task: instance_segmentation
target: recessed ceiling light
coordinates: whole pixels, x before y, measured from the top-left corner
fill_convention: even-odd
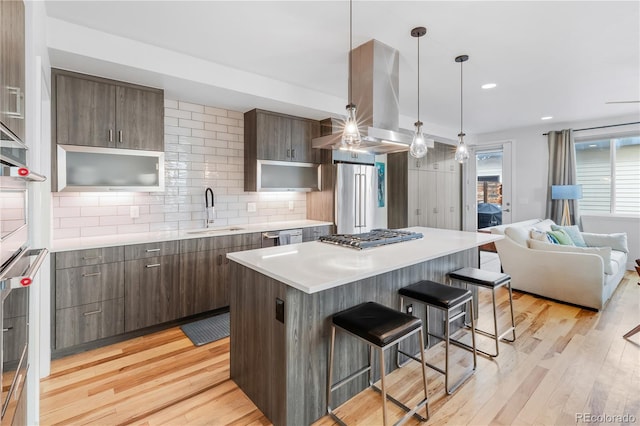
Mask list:
[[[491,89],[496,87],[498,85],[495,83],[486,83],[488,84],[484,84],[480,87],[483,89]]]
[[[541,117],[541,120],[549,120],[553,118],[552,116],[545,116]]]

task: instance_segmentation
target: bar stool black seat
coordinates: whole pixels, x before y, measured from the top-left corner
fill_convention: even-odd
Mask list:
[[[495,353],[490,353],[483,350],[477,349],[478,352],[490,357],[495,357],[499,355],[499,342],[501,339],[508,342],[514,342],[516,338],[511,283],[511,277],[507,274],[467,267],[466,267],[447,274],[450,282],[454,280],[492,290],[493,320],[494,318],[494,332],[492,333],[476,328],[476,332],[484,336],[492,338],[495,342]],[[496,290],[504,286],[508,287],[510,312],[511,318],[511,326],[498,335]],[[511,339],[503,337],[509,333],[513,333]]]
[[[407,298],[416,302],[426,305],[425,325],[427,337],[433,336],[445,341],[445,370],[429,363],[424,363],[429,367],[445,375],[445,388],[447,393],[451,394],[473,374],[477,367],[477,361],[475,345],[475,329],[473,322],[473,298],[470,290],[450,286],[427,280],[425,280],[400,289],[400,310],[404,311],[404,299]],[[450,388],[449,384],[449,349],[450,343],[456,343],[450,337],[450,323],[465,315],[465,311],[461,309],[456,313],[456,308],[460,308],[467,303],[472,322],[471,332],[472,340],[472,346],[465,345],[460,347],[473,353],[473,367],[462,375],[458,381]],[[444,311],[445,316],[444,327],[444,336],[430,333],[428,319],[430,306]],[[398,345],[398,355],[397,362],[400,366],[400,353],[412,359],[417,360],[415,356],[402,351]]]
[[[424,422],[428,419],[428,394],[423,350],[421,354],[422,366],[422,375],[424,390],[424,397],[414,408],[410,408],[386,393],[385,382],[385,367],[384,350],[389,347],[414,334],[418,333],[420,346],[424,347],[422,320],[374,302],[366,302],[340,312],[332,317],[331,335],[327,381],[327,413],[341,425],[345,424],[333,411],[331,407],[331,398],[332,392],[364,373],[368,373],[369,385],[382,394],[383,406],[383,423],[387,426],[387,418],[386,399],[390,400],[405,410],[408,413],[395,424],[400,424],[413,416]],[[365,342],[369,347],[368,365],[335,383],[332,384],[334,348],[336,330],[341,330]],[[372,373],[372,357],[374,348],[378,349],[379,353],[381,385],[379,388],[373,384]],[[422,406],[426,406],[427,417],[420,416],[417,412]]]

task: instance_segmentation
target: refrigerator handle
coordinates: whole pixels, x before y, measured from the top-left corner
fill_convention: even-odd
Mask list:
[[[360,176],[356,173],[354,176],[354,192],[355,190],[354,199],[354,227],[360,227],[359,221],[360,211],[361,204],[360,203],[360,188],[358,180]]]
[[[367,227],[367,190],[366,186],[367,186],[366,174],[360,174],[361,186],[361,194],[363,194],[363,198],[361,201],[361,226]]]

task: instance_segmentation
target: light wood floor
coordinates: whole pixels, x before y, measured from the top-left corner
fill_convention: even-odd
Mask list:
[[[576,423],[576,413],[631,415],[640,423],[640,333],[625,341],[621,336],[640,322],[640,291],[635,274],[628,273],[604,312],[597,313],[519,293],[514,293],[518,339],[514,344],[502,344],[499,358],[493,361],[479,356],[477,373],[452,396],[445,396],[443,377],[428,369],[431,418],[427,424],[491,424],[544,425]],[[41,381],[41,423],[45,425],[121,425],[223,425],[270,424],[262,414],[229,378],[229,338],[196,348],[177,327],[168,330],[81,354],[54,361],[51,376]],[[337,410],[348,424],[365,425],[381,424],[380,395],[367,389]],[[405,401],[418,398],[420,382],[417,363],[412,363],[389,375],[389,391]],[[469,365],[467,352],[456,351],[456,370]],[[485,293],[481,299],[481,319],[490,319],[489,301]],[[437,363],[442,361],[442,349],[437,346],[428,350],[428,356]],[[390,403],[390,420],[399,418],[401,413]],[[332,421],[324,416],[315,425],[333,425]],[[505,308],[505,294],[501,294],[501,306]],[[422,424],[412,419],[407,424]]]

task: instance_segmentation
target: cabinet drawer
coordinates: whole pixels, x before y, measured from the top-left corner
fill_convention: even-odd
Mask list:
[[[55,340],[57,349],[63,348],[123,333],[124,331],[124,299],[120,298],[101,302],[83,305],[70,308],[56,310],[56,333]]]
[[[167,241],[163,242],[151,243],[125,246],[125,260],[145,259],[146,258],[177,254],[178,254],[179,246],[179,241]]]
[[[256,245],[260,245],[261,241],[261,233],[247,233],[245,234],[241,234],[213,237],[203,238],[183,240],[180,243],[180,252],[184,253],[200,251],[205,251],[238,247],[238,248],[251,246]]]
[[[91,249],[73,251],[56,253],[55,260],[56,269],[61,269],[73,267],[96,265],[98,264],[115,262],[124,260],[124,249],[121,245],[116,247],[110,247]]]
[[[91,266],[64,269],[56,271],[56,309],[60,309],[124,297],[124,262],[111,263]]]
[[[19,317],[5,318],[3,320],[3,337],[3,363],[16,362],[19,360],[27,340],[27,316],[17,316]]]

